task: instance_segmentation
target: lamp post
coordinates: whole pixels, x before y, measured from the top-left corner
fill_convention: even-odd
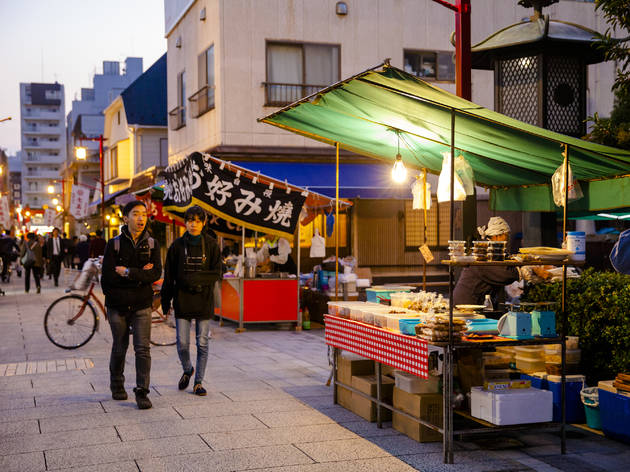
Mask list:
[[[101,223],[102,229],[105,233],[106,224],[105,211],[105,196],[104,173],[104,161],[103,157],[104,149],[103,143],[104,139],[102,134],[97,137],[82,137],[81,140],[94,141],[99,141],[99,169],[100,179],[101,201]],[[80,146],[75,148],[75,157],[79,160],[87,160],[87,148]]]

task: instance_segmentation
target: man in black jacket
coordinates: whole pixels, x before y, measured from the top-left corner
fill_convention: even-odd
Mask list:
[[[50,272],[54,278],[54,283],[56,287],[58,285],[61,266],[65,253],[64,251],[65,247],[64,241],[60,236],[58,228],[54,228],[51,236],[46,242],[46,257]]]
[[[124,386],[124,371],[125,357],[129,342],[129,331],[132,326],[136,366],[136,380],[137,386],[134,390],[139,409],[151,408],[152,404],[148,398],[151,361],[150,350],[151,310],[153,295],[152,283],[159,279],[162,269],[158,244],[146,231],[147,213],[146,206],[141,201],[132,201],[123,208],[123,218],[126,225],[122,227],[121,234],[107,243],[103,259],[101,284],[105,295],[105,303],[112,333],[113,342],[110,360],[110,386],[114,400],[124,400],[128,398]]]
[[[165,266],[165,271],[161,294],[163,313],[168,313],[172,302],[176,318],[177,340],[177,348],[183,371],[178,387],[182,391],[188,386],[191,376],[195,372],[193,393],[202,396],[207,394],[202,385],[208,356],[208,343],[210,318],[214,313],[213,292],[215,283],[221,275],[221,261],[220,250],[215,239],[202,232],[206,218],[205,213],[201,207],[195,205],[186,210],[184,217],[187,231],[183,236],[175,241],[168,250]],[[196,372],[191,363],[189,349],[191,322],[195,320],[197,354]]]

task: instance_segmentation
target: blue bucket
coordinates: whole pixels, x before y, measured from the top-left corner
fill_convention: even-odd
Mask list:
[[[580,394],[585,411],[587,425],[591,428],[597,430],[601,430],[602,428],[599,406],[599,402],[598,387],[588,387],[581,390]]]

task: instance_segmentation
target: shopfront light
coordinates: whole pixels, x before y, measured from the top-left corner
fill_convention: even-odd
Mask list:
[[[48,185],[47,190],[48,193],[50,194],[54,193],[55,189],[53,185]]]
[[[392,179],[397,183],[404,183],[407,179],[407,170],[405,167],[400,154],[396,154],[396,160],[393,167],[392,172]]]
[[[59,199],[55,198],[52,201],[53,205],[58,205],[59,203]]]
[[[62,207],[59,205],[56,206],[56,211],[59,212],[63,211],[62,210]]]

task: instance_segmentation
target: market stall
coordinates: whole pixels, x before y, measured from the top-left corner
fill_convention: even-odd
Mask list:
[[[238,331],[242,331],[246,323],[294,322],[299,330],[302,324],[299,307],[299,248],[298,252],[297,269],[289,272],[283,270],[286,266],[275,263],[281,244],[267,249],[272,255],[267,257],[273,261],[277,270],[263,275],[255,271],[257,253],[245,249],[245,239],[247,235],[268,235],[270,239],[285,238],[287,248],[297,229],[299,246],[299,223],[306,224],[325,209],[330,208],[333,202],[330,198],[219,159],[209,155],[196,152],[164,170],[163,209],[179,218],[187,208],[193,205],[199,205],[211,214],[210,228],[220,235],[242,237],[242,251],[240,255],[240,267],[234,277],[224,277],[221,289],[222,302],[220,316],[238,323]],[[341,202],[342,209],[350,205],[346,202]]]
[[[629,182],[630,152],[591,143],[523,123],[464,100],[384,63],[316,93],[260,120],[266,123],[360,154],[395,163],[393,172],[401,174],[405,165],[442,175],[444,190],[451,207],[450,240],[454,239],[454,201],[461,199],[462,181],[469,168],[474,184],[489,187],[491,207],[496,210],[550,211],[562,206],[565,236],[568,211],[598,211],[627,206],[630,202]],[[561,451],[565,453],[566,394],[566,266],[574,263],[560,258],[553,263],[562,267],[562,301],[559,311],[560,336],[486,340],[463,339],[460,320],[454,315],[453,292],[455,266],[485,265],[492,266],[533,264],[530,260],[493,260],[478,262],[473,259],[453,258],[443,262],[449,266],[449,306],[440,319],[430,321],[428,344],[442,348],[444,362],[442,380],[443,416],[440,420],[445,463],[453,463],[453,434],[475,434],[475,429],[454,430],[453,375],[456,353],[479,347],[492,348],[498,343],[521,345],[559,343],[560,371],[559,417],[555,423],[545,422],[561,430]],[[493,425],[479,414],[468,416],[483,426],[487,433]],[[515,312],[504,325],[519,327],[519,320],[528,318]],[[530,396],[513,397],[523,402],[544,394],[532,390]],[[577,199],[575,180],[579,180],[584,197]],[[456,167],[456,159],[467,166],[463,174]],[[369,355],[379,366],[383,361]],[[353,323],[348,329],[359,329]],[[331,341],[330,346],[342,347]],[[376,404],[385,406],[378,398]],[[423,326],[420,319],[415,326]]]

